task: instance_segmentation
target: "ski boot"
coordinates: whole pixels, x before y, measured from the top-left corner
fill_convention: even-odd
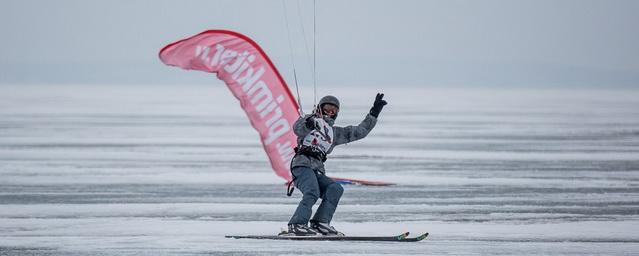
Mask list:
[[[331,226],[327,223],[315,222],[311,222],[311,229],[317,233],[321,234],[325,236],[346,236],[341,232],[337,231],[333,226]]]
[[[288,224],[288,229],[287,231],[283,231],[280,235],[291,236],[316,236],[317,234],[314,230],[310,228],[305,224]]]

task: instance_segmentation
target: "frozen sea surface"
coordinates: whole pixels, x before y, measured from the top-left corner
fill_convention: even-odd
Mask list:
[[[383,255],[633,255],[639,251],[639,90],[476,89],[384,88],[389,102],[373,132],[366,139],[337,148],[327,163],[328,173],[333,176],[397,182],[395,187],[348,186],[332,224],[351,235],[390,235],[406,231],[432,233],[426,241],[415,243],[325,242],[242,240],[226,239],[224,235],[273,234],[286,224],[300,197],[299,191],[291,198],[286,197],[283,182],[272,173],[257,136],[234,98],[223,86],[34,85],[30,86],[0,86],[0,255],[296,255],[300,254]],[[343,106],[337,125],[357,124],[367,111],[377,90],[360,88],[319,89],[340,97]],[[306,103],[312,101],[311,90],[305,90]]]

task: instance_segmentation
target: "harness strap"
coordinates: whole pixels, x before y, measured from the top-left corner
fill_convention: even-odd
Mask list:
[[[296,178],[293,174],[293,179],[289,182],[288,183],[287,192],[287,196],[290,197],[294,191],[295,187],[294,188],[293,184],[296,179]]]
[[[289,183],[288,181],[287,190],[287,196],[290,197],[294,191],[295,187],[293,185],[294,181],[298,178],[293,174],[293,168],[292,166],[293,162],[292,159],[289,168],[292,177],[293,177],[291,181]],[[294,150],[297,157],[298,148],[299,147],[295,147]]]

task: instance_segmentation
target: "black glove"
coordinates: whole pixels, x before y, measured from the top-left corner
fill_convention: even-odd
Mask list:
[[[311,116],[307,117],[305,121],[305,126],[310,129],[314,129],[315,127],[315,122],[314,117],[312,114]]]
[[[383,93],[378,93],[376,96],[376,98],[372,107],[370,110],[370,114],[375,117],[377,118],[382,109],[387,103],[386,101],[382,99],[384,95]]]

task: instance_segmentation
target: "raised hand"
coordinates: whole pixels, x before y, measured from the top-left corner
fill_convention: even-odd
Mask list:
[[[370,114],[375,117],[377,118],[382,109],[387,103],[387,101],[383,100],[384,93],[377,93],[375,100],[371,109],[370,110]]]

